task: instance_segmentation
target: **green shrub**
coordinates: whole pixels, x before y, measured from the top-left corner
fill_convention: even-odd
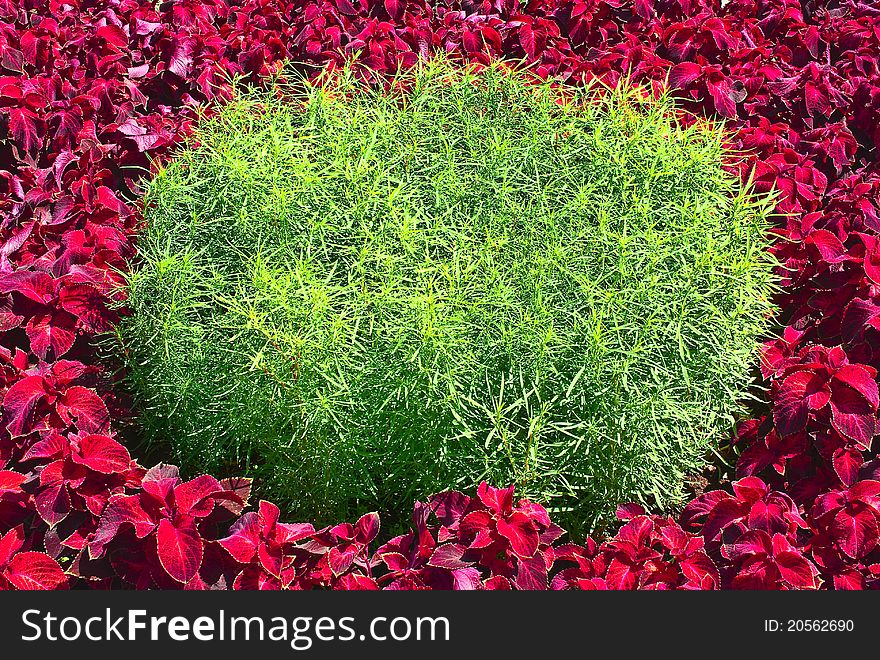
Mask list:
[[[722,128],[704,123],[685,129],[676,123],[670,99],[648,102],[632,89],[610,93],[538,84],[497,64],[480,73],[436,60],[396,79],[389,92],[362,85],[348,71],[319,83],[287,82],[283,92],[244,92],[212,118],[201,120],[187,145],[149,184],[145,199],[146,225],[128,292],[133,315],[119,327],[132,386],[148,436],[172,443],[176,460],[191,468],[255,476],[264,495],[280,499],[297,516],[329,521],[374,508],[393,513],[442,488],[516,481],[520,493],[557,508],[569,525],[599,525],[621,500],[669,508],[681,499],[686,477],[699,470],[712,443],[728,434],[748,387],[758,338],[766,329],[772,280],[765,235],[768,201],[751,197],[723,169]]]

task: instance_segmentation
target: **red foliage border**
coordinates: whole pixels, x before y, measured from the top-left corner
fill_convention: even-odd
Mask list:
[[[877,376],[880,360],[880,64],[880,7],[855,0],[712,0],[419,0],[176,0],[159,3],[131,0],[0,0],[0,399],[0,588],[135,587],[206,589],[288,588],[391,589],[871,588],[880,584],[880,465],[871,446],[879,431]],[[380,523],[375,515],[325,529],[279,522],[279,509],[266,501],[243,513],[250,483],[203,476],[184,482],[170,465],[146,470],[133,460],[113,429],[125,413],[89,341],[114,321],[108,298],[131,252],[136,215],[127,203],[150,158],[162,157],[187,129],[197,106],[224,94],[227,75],[266,76],[285,58],[321,64],[359,52],[366,69],[382,73],[439,49],[479,62],[491,57],[525,58],[542,75],[574,80],[594,75],[614,84],[625,71],[639,82],[676,86],[690,111],[724,117],[735,130],[734,145],[753,154],[740,166],[764,189],[780,189],[777,255],[784,267],[783,337],[766,345],[761,368],[770,390],[766,412],[741,424],[736,441],[741,452],[732,489],[706,492],[688,505],[678,520],[649,515],[635,506],[621,507],[622,529],[602,543],[560,544],[561,531],[539,505],[513,499],[513,490],[480,486],[475,498],[450,492],[415,505],[412,530],[371,551]]]

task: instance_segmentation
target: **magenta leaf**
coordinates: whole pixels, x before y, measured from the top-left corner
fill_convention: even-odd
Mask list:
[[[37,512],[44,521],[51,527],[53,527],[64,520],[69,514],[71,510],[71,502],[68,490],[64,483],[55,483],[41,489],[34,497],[34,501]]]
[[[72,348],[76,337],[75,332],[75,317],[62,310],[36,315],[29,320],[25,329],[31,344],[31,350],[42,359],[47,359],[50,350],[56,359],[62,356]]]
[[[246,513],[230,527],[230,534],[217,542],[238,562],[246,565],[253,561],[256,556],[260,541],[260,526],[258,514],[252,512]]]
[[[379,532],[380,524],[379,515],[375,512],[364,515],[356,522],[354,532],[354,537],[357,542],[363,545],[367,545],[373,541],[377,536]]]
[[[869,507],[860,507],[857,511],[851,512],[846,509],[841,509],[834,518],[832,525],[832,532],[841,550],[854,559],[858,559],[868,554],[877,546],[880,532],[876,515]]]
[[[31,431],[34,421],[33,416],[38,403],[49,395],[45,387],[44,379],[38,376],[28,376],[12,385],[6,393],[3,402],[4,411],[9,422],[6,427],[10,434],[14,437],[26,434]]]
[[[34,112],[27,108],[12,108],[9,113],[9,128],[17,147],[19,147],[27,157],[34,158],[40,149],[45,131],[44,121]]]
[[[58,413],[66,423],[76,423],[79,431],[91,434],[105,434],[109,429],[110,420],[106,405],[94,390],[80,386],[72,386],[64,394],[57,406]]]
[[[548,576],[545,558],[539,554],[531,558],[518,560],[514,582],[517,588],[521,590],[546,590],[548,587]]]
[[[70,284],[62,287],[59,296],[60,304],[62,308],[76,317],[84,327],[95,333],[104,331],[109,329],[112,316],[107,310],[106,299],[95,287],[88,284]]]
[[[72,460],[93,470],[105,474],[121,473],[128,469],[131,462],[131,458],[127,449],[117,442],[109,437],[104,435],[91,434],[79,439],[79,452],[72,455]]]
[[[176,525],[164,518],[159,524],[156,537],[158,557],[165,572],[176,581],[183,583],[189,582],[198,572],[202,564],[203,552],[203,542],[193,522],[186,518]]]
[[[67,577],[56,560],[41,552],[25,552],[14,555],[2,575],[18,590],[53,590],[66,589],[68,585]]]
[[[504,537],[510,542],[513,553],[522,559],[533,557],[538,548],[539,542],[539,534],[529,517],[519,512],[514,512],[507,520],[501,519],[496,522],[496,528],[499,534]]]
[[[472,562],[462,561],[462,557],[467,549],[463,545],[449,543],[437,546],[428,561],[429,565],[445,569],[454,570],[466,568],[472,565]]]
[[[405,5],[405,0],[384,0],[384,6],[390,17],[395,20],[399,20],[403,17],[406,4]]]
[[[702,68],[698,64],[691,62],[683,62],[673,67],[669,74],[669,83],[672,88],[684,88],[699,78],[702,72]]]

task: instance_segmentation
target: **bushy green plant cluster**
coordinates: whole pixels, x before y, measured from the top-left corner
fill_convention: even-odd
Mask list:
[[[622,500],[669,508],[682,498],[685,478],[700,469],[710,445],[727,434],[748,390],[758,339],[766,329],[772,280],[766,245],[767,199],[753,197],[724,171],[723,129],[705,122],[681,128],[670,100],[646,101],[632,88],[611,92],[550,86],[496,64],[478,72],[436,59],[396,78],[390,89],[371,88],[346,71],[313,84],[298,80],[267,92],[247,91],[197,126],[187,145],[150,182],[145,199],[146,226],[128,288],[130,315],[120,327],[130,380],[149,437],[171,442],[177,462],[200,469],[255,476],[262,492],[286,503],[292,516],[323,520],[342,519],[367,509],[406,511],[412,500],[449,487],[467,488],[483,479],[499,484],[516,481],[518,493],[551,505],[568,524],[595,526]]]

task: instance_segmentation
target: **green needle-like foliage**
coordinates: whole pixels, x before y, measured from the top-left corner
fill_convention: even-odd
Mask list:
[[[613,92],[550,86],[496,64],[479,73],[439,59],[399,76],[389,90],[370,87],[347,71],[313,84],[300,80],[266,92],[247,91],[199,125],[183,149],[150,181],[145,200],[146,227],[128,289],[131,316],[119,327],[132,387],[149,437],[171,443],[175,459],[190,468],[256,476],[262,494],[280,499],[292,515],[329,522],[373,508],[392,513],[410,510],[412,500],[449,487],[467,488],[484,479],[496,484],[517,483],[518,493],[549,504],[567,524],[588,529],[602,523],[622,500],[669,508],[681,500],[686,479],[701,468],[711,444],[727,436],[749,388],[758,340],[766,330],[773,282],[766,235],[769,201],[752,195],[724,170],[723,128],[703,122],[682,128],[669,98],[649,102],[630,87]]]

